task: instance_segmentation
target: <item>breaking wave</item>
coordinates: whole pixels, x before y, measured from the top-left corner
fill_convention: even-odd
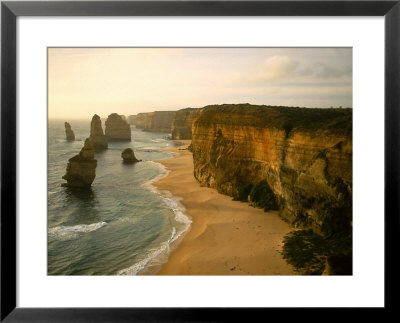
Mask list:
[[[95,231],[103,227],[108,224],[105,222],[97,222],[99,223],[88,224],[84,224],[72,226],[59,226],[51,228],[49,228],[48,233],[48,235],[49,239],[54,240],[68,240],[77,238],[80,234]]]

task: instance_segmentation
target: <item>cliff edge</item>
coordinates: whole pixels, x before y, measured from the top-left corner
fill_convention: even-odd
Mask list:
[[[320,233],[333,233],[351,230],[352,216],[352,109],[315,109],[265,106],[255,106],[247,104],[233,105],[207,106],[200,110],[192,126],[192,141],[195,177],[202,185],[211,187],[238,200],[249,201],[254,205],[270,209],[279,209],[281,217],[296,227],[309,227]]]

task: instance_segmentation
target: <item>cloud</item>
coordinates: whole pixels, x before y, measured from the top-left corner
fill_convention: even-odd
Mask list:
[[[256,81],[273,81],[282,79],[294,73],[296,69],[298,64],[289,57],[287,56],[274,56],[267,59],[261,64],[258,72],[256,73],[255,78]]]
[[[351,76],[351,68],[347,68],[346,66],[334,66],[333,64],[329,64],[324,62],[315,62],[313,65],[301,71],[304,76],[311,77],[315,79],[340,79]]]
[[[106,115],[112,112],[127,114],[165,109],[176,109],[192,106],[198,107],[215,103],[230,103],[247,102],[257,104],[269,104],[320,107],[339,106],[352,106],[352,49],[312,48],[106,48],[55,48],[49,50],[49,115],[54,116],[90,116],[93,111],[101,115]]]

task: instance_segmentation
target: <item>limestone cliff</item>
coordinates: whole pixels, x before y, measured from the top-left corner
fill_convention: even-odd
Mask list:
[[[145,120],[144,131],[155,132],[166,132],[170,133],[171,131],[172,123],[176,112],[174,111],[154,111],[156,112],[147,113],[145,117]]]
[[[95,150],[96,151],[100,151],[108,148],[108,142],[106,137],[103,132],[102,125],[100,117],[96,114],[92,117],[90,135],[89,139]]]
[[[146,117],[147,113],[138,113],[136,116],[136,120],[135,125],[136,123],[136,128],[144,128],[145,126]]]
[[[271,190],[275,196],[271,197],[268,208],[273,208],[275,202],[280,211],[280,216],[295,226],[310,227],[322,233],[350,230],[352,218],[352,109],[314,109],[243,105],[235,105],[207,106],[199,112],[193,123],[192,130],[192,141],[195,177],[203,185],[215,188],[220,192],[241,200],[256,199],[255,195],[266,194]]]
[[[127,118],[127,122],[132,125],[135,125],[136,123],[136,117],[138,116],[134,115],[129,115]]]
[[[72,132],[71,125],[67,122],[65,122],[65,124],[66,138],[67,141],[73,141],[75,140],[75,136],[73,130]]]
[[[62,178],[68,181],[62,185],[67,187],[80,188],[86,188],[90,187],[95,178],[95,170],[97,166],[97,160],[94,159],[94,150],[93,146],[88,138],[87,138],[82,149],[79,154],[69,159],[69,161],[66,170],[66,174]]]
[[[131,129],[129,125],[126,121],[124,121],[122,117],[116,113],[111,113],[108,117],[105,123],[105,136],[107,137],[108,141],[130,141],[131,139]]]
[[[138,113],[135,120],[136,128],[141,128],[145,131],[154,132],[166,132],[170,133],[172,125],[176,111],[157,111],[153,112],[143,113]]]
[[[173,120],[171,132],[172,132],[172,139],[183,140],[188,140],[192,139],[192,125],[194,118],[199,114],[199,109],[193,108],[182,109],[177,111]]]

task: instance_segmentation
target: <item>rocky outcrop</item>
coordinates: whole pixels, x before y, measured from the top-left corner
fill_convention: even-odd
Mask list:
[[[121,156],[125,164],[126,163],[133,163],[141,161],[139,160],[135,157],[134,152],[131,148],[127,148],[122,152]]]
[[[105,123],[105,136],[107,137],[108,141],[130,141],[131,139],[131,129],[129,125],[126,121],[124,121],[122,117],[116,113],[111,113],[108,117]]]
[[[295,226],[310,227],[319,232],[328,233],[343,232],[351,229],[352,217],[352,109],[313,109],[243,105],[233,105],[209,106],[201,109],[192,126],[192,144],[194,164],[194,175],[201,184],[213,188],[238,200],[255,200],[257,205],[263,205],[268,202],[268,208],[272,208],[275,202],[281,217]]]
[[[86,188],[90,187],[95,178],[95,170],[97,166],[97,160],[94,159],[94,150],[93,146],[88,138],[87,138],[82,149],[79,154],[69,159],[68,166],[67,164],[66,174],[61,178],[66,179],[67,183],[61,184],[66,187],[77,188]]]
[[[131,125],[135,125],[136,123],[136,117],[138,116],[134,115],[129,115],[127,118],[127,122]]]
[[[65,122],[65,124],[66,138],[67,141],[73,141],[75,140],[75,136],[73,130],[72,132],[71,125],[67,122]]]
[[[96,114],[92,117],[90,135],[89,139],[95,150],[96,151],[100,151],[108,148],[108,142],[106,137],[103,132],[102,125],[100,117]]]
[[[193,121],[198,114],[200,109],[191,108],[182,109],[177,111],[173,120],[171,132],[172,134],[172,139],[183,140],[188,140],[192,139],[192,125]]]

